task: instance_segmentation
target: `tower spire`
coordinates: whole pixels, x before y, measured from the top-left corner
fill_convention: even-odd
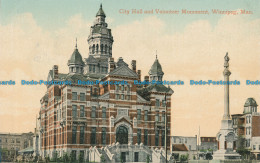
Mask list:
[[[77,49],[77,39],[76,37],[76,42],[75,49]]]

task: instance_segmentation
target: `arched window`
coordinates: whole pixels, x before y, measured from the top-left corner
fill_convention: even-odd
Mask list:
[[[103,44],[101,44],[101,55],[103,52]]]
[[[94,54],[95,50],[95,45],[93,45],[92,50],[92,54]]]
[[[107,54],[107,45],[105,45],[105,54]]]

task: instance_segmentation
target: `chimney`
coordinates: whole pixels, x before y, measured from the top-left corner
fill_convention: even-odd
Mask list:
[[[137,71],[138,77],[139,82],[141,79],[141,70],[139,70]]]
[[[53,68],[53,77],[54,79],[58,79],[58,65],[54,65]]]
[[[149,76],[145,76],[144,79],[145,82],[149,82]],[[145,84],[144,87],[147,87],[147,84]]]
[[[109,58],[109,59],[108,63],[109,61],[108,66],[108,72],[110,72],[114,70],[115,68],[114,58],[110,57],[112,58]]]
[[[132,60],[131,64],[132,68],[133,71],[136,72],[136,60]]]

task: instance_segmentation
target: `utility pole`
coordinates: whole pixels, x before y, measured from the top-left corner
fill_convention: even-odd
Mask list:
[[[168,162],[167,159],[167,97],[165,92],[165,157],[166,163]]]

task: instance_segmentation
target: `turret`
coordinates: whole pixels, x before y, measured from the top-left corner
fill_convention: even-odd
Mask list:
[[[162,80],[164,73],[162,70],[161,63],[160,65],[158,58],[157,60],[157,56],[156,54],[156,58],[149,72],[150,80],[151,81],[153,80],[158,81],[162,81]]]
[[[113,37],[111,33],[111,29],[107,28],[108,25],[107,24],[105,21],[106,16],[104,12],[101,4],[99,9],[96,15],[96,18],[92,27],[91,25],[90,34],[88,38],[89,50],[89,55],[90,55],[96,58],[104,57],[107,58],[112,57],[112,51]]]
[[[82,57],[78,50],[77,45],[77,40],[76,43],[75,49],[70,58],[68,61],[69,72],[70,74],[77,73],[82,74],[83,72],[84,63],[82,59]]]

